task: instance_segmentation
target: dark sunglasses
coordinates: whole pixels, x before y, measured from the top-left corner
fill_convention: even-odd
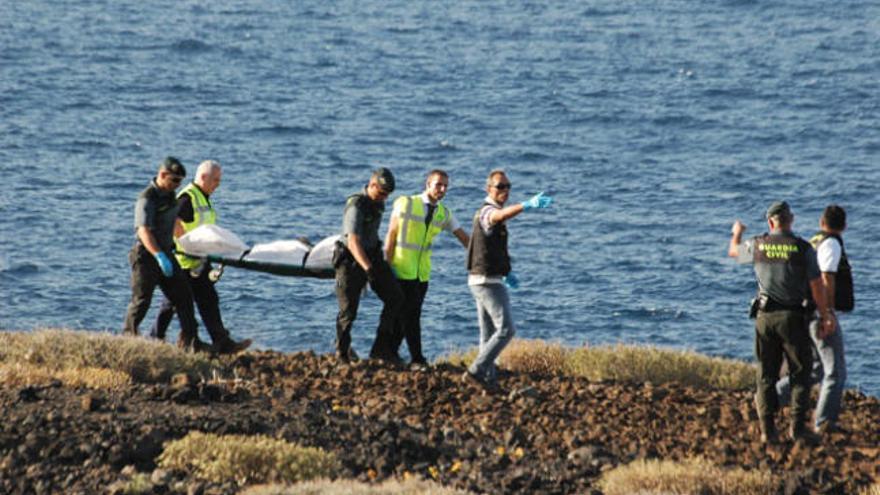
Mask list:
[[[494,184],[490,187],[493,187],[500,191],[506,190],[511,188],[511,184],[509,183],[497,183],[499,184]]]
[[[182,176],[173,175],[169,177],[172,183],[178,184],[182,182],[183,178]]]

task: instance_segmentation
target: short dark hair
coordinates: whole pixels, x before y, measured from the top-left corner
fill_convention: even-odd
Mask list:
[[[827,227],[834,230],[843,230],[846,226],[846,213],[844,209],[838,205],[832,204],[826,207],[823,212],[821,217]]]
[[[171,156],[166,156],[160,164],[159,171],[166,171],[172,174],[181,177],[186,177],[186,172],[185,168],[178,158]]]
[[[447,172],[441,169],[431,169],[433,170],[429,171],[426,177],[427,180],[430,180],[433,176],[438,175],[443,177],[447,179],[448,181],[449,177],[449,176]]]
[[[382,191],[390,194],[395,188],[395,179],[392,173],[388,168],[380,167],[372,171],[371,179],[374,179]]]

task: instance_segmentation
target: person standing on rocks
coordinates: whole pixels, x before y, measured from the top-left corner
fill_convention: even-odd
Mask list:
[[[405,337],[413,365],[426,366],[427,361],[422,352],[420,317],[431,274],[431,258],[433,239],[444,230],[453,234],[466,249],[470,238],[459,225],[449,209],[442,202],[449,185],[448,173],[435,168],[428,173],[424,191],[420,194],[399,197],[395,202],[385,242],[385,253],[404,296],[403,306],[396,323],[393,349],[396,354]]]
[[[176,345],[190,351],[201,351],[209,347],[198,339],[197,326],[194,315],[193,298],[189,283],[172,253],[174,246],[173,236],[178,208],[174,192],[186,175],[185,168],[177,158],[168,156],[160,165],[157,175],[140,194],[135,205],[135,242],[129,253],[132,295],[125,317],[123,335],[138,335],[138,326],[148,311],[156,285],[172,303],[177,313],[182,328]]]
[[[337,301],[339,309],[336,320],[336,351],[338,359],[345,364],[358,357],[351,347],[351,329],[357,314],[362,290],[367,282],[384,304],[370,357],[397,364],[403,363],[394,348],[394,326],[403,303],[403,295],[383,254],[378,233],[386,200],[395,187],[395,179],[390,170],[384,167],[374,170],[368,183],[361,192],[350,195],[347,199],[343,214],[342,237],[336,248],[334,259]]]
[[[215,351],[222,354],[231,354],[243,351],[252,343],[248,338],[238,342],[232,339],[222,320],[219,307],[219,298],[211,274],[212,268],[209,261],[183,254],[182,249],[175,240],[176,256],[179,265],[186,274],[197,307],[208,332],[211,337]],[[219,163],[213,160],[205,160],[198,167],[193,182],[186,186],[177,196],[178,211],[175,228],[175,237],[179,237],[202,225],[216,224],[217,215],[209,198],[219,186],[222,176],[222,169]],[[151,336],[164,340],[167,329],[174,314],[174,307],[171,301],[165,297],[151,331]]]
[[[506,222],[524,212],[531,210],[549,208],[553,199],[540,192],[526,201],[505,207],[510,194],[511,184],[504,170],[496,169],[489,173],[486,184],[487,195],[483,204],[474,215],[472,232],[468,248],[467,268],[469,273],[468,284],[475,299],[480,330],[479,355],[463,374],[462,381],[474,381],[485,387],[497,388],[497,372],[494,362],[515,333],[507,287],[514,289],[518,287],[518,279],[511,270],[511,263],[508,251],[508,233]]]
[[[775,202],[767,209],[766,216],[770,232],[754,237],[743,243],[741,238],[747,227],[738,220],[732,226],[728,254],[739,262],[753,263],[758,285],[758,295],[755,302],[755,349],[758,362],[756,404],[760,423],[761,441],[766,444],[776,443],[775,415],[779,407],[776,387],[783,358],[787,361],[792,383],[792,399],[790,436],[793,440],[814,443],[819,439],[806,426],[809,399],[809,385],[812,356],[808,326],[809,313],[804,303],[811,295],[818,308],[821,332],[832,332],[836,325],[834,314],[829,310],[815,251],[810,243],[792,233],[793,215],[787,202]]]
[[[846,369],[843,337],[839,322],[830,334],[823,334],[818,315],[814,312],[811,316],[809,331],[818,361],[814,365],[811,380],[816,383],[821,382],[821,386],[814,419],[816,431],[821,434],[836,430],[846,379]],[[811,238],[810,242],[816,250],[821,277],[825,290],[827,307],[846,312],[854,308],[853,282],[851,268],[843,244],[842,234],[846,227],[846,212],[842,207],[833,204],[825,207],[819,222],[820,231]],[[786,377],[777,383],[777,391],[782,405],[787,404],[791,393],[790,379]]]

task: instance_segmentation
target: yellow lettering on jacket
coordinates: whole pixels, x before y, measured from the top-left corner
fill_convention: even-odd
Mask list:
[[[789,259],[791,253],[795,253],[799,252],[799,247],[795,244],[762,244],[758,246],[759,250],[763,251],[766,258],[773,259]]]

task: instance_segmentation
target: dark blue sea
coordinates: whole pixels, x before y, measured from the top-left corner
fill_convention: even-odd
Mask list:
[[[192,172],[199,161],[212,157],[224,165],[223,184],[214,197],[221,224],[251,243],[306,236],[316,241],[339,230],[344,197],[364,184],[372,167],[387,166],[397,175],[400,194],[420,191],[426,170],[440,166],[452,175],[447,204],[466,227],[481,200],[486,172],[505,167],[514,185],[512,201],[521,201],[542,190],[556,198],[553,210],[524,214],[511,222],[511,253],[523,286],[512,294],[519,337],[555,340],[569,345],[630,343],[689,349],[717,356],[752,359],[753,327],[745,313],[755,286],[752,271],[725,258],[730,226],[739,217],[754,235],[765,231],[763,212],[772,200],[790,201],[798,234],[811,235],[823,206],[836,201],[850,213],[846,244],[854,268],[857,309],[842,319],[851,386],[880,395],[880,260],[872,250],[880,244],[880,2],[843,0],[489,1],[179,1],[0,1],[0,329],[29,330],[48,326],[119,332],[130,293],[126,255],[133,239],[133,202],[166,154],[180,157]],[[250,337],[263,349],[332,351],[336,305],[332,281],[276,276],[229,268],[219,286],[225,322],[236,337]],[[475,305],[466,285],[465,252],[450,235],[436,243],[434,270],[422,324],[429,358],[477,344]],[[366,354],[374,335],[380,305],[372,294],[364,303],[354,330],[356,350]],[[153,309],[140,329],[147,331]]]

